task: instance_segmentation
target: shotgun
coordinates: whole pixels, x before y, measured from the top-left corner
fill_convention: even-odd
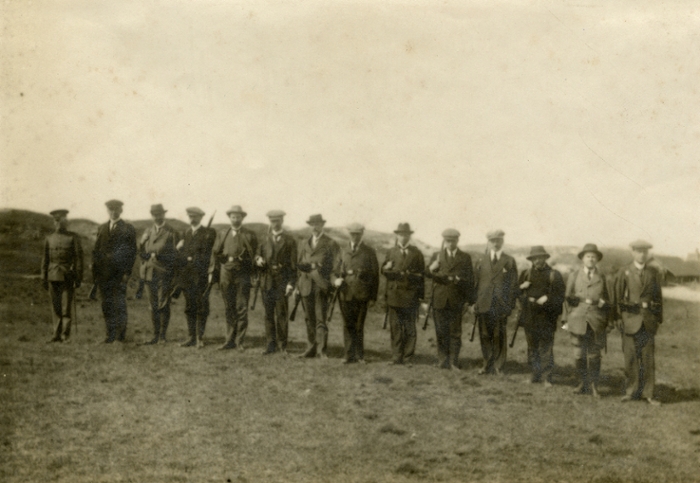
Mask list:
[[[431,291],[430,302],[427,310],[426,315],[423,326],[422,325],[422,330],[426,330],[428,326],[428,322],[432,311],[433,309],[433,300],[436,283],[433,279],[433,283]]]
[[[294,306],[291,312],[289,317],[289,321],[295,321],[296,313],[300,304],[302,298],[297,289],[293,292],[295,293],[294,298]]]

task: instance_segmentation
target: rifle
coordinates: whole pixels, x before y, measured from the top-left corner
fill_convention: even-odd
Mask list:
[[[201,300],[203,301],[207,299],[208,299],[210,293],[215,282],[214,283],[213,281],[208,283],[204,291],[201,296]]]
[[[72,316],[74,321],[75,327],[75,333],[77,336],[78,332],[78,322],[77,305],[76,298],[77,294],[75,288],[73,291],[72,303],[73,307],[73,311]]]
[[[473,342],[475,335],[478,319],[478,314],[475,313],[474,316],[474,321],[472,331],[469,340],[471,342]]]
[[[254,311],[256,306],[258,296],[260,289],[260,278],[258,275],[258,279],[255,285],[255,289],[254,293],[253,302],[250,308],[251,311]]]
[[[88,298],[91,300],[96,301],[97,299],[97,283],[93,283],[89,292]]]
[[[525,295],[521,300],[521,309],[517,319],[516,327],[511,340],[509,347],[512,348],[514,344],[517,334],[519,327],[524,323],[527,314],[531,308],[530,304]]]
[[[427,311],[423,326],[422,325],[422,330],[426,330],[428,326],[428,322],[433,308],[433,300],[436,283],[433,279],[433,285],[432,285],[430,301]]]
[[[385,296],[385,314],[382,327],[383,330],[386,330],[387,328],[389,313],[389,308],[386,295]]]
[[[327,326],[330,322],[332,318],[336,300],[338,299],[338,296],[340,292],[340,287],[338,287],[334,292],[333,297],[332,295],[331,303],[328,316],[326,322]]]
[[[295,296],[294,306],[291,312],[289,317],[289,321],[294,321],[295,319],[297,310],[300,304],[302,297],[298,291],[299,290],[295,290]]]

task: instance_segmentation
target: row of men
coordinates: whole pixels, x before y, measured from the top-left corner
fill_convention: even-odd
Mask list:
[[[580,383],[575,392],[597,396],[602,354],[608,332],[615,326],[621,331],[628,390],[623,400],[643,399],[654,405],[654,336],[663,317],[659,270],[647,263],[650,244],[640,240],[631,244],[634,261],[617,274],[611,287],[596,265],[604,257],[594,244],[586,244],[578,255],[583,265],[569,276],[566,286],[560,273],[546,264],[550,255],[540,246],[533,247],[528,257],[533,267],[518,274],[515,258],[503,253],[504,232],[498,229],[487,234],[488,245],[484,256],[472,262],[471,255],[458,249],[459,231],[450,228],[443,232],[443,247],[433,254],[427,266],[422,252],[410,243],[413,232],[408,222],[399,224],[394,245],[380,268],[375,250],[363,242],[364,226],[356,224],[349,225],[350,242],[342,247],[324,232],[325,221],[321,215],[312,215],[307,222],[313,234],[299,244],[283,229],[284,211],[269,211],[270,228],[262,241],[242,224],[246,214],[240,206],[232,206],[227,212],[231,226],[218,232],[201,223],[205,214],[200,208],[187,208],[191,226],[181,235],[166,222],[163,205],[151,206],[152,224],[137,242],[134,227],[121,219],[123,203],[115,199],[106,203],[109,221],[99,227],[93,254],[93,278],[100,292],[107,333],[105,343],[125,340],[127,320],[126,285],[136,258],[141,257],[140,275],[148,288],[154,334],[148,345],[165,340],[170,317],[170,300],[176,285],[184,294],[189,340],[182,345],[201,347],[209,310],[209,290],[218,281],[225,306],[226,338],[220,349],[242,348],[248,325],[248,308],[251,290],[259,285],[264,307],[267,345],[262,353],[286,352],[289,310],[288,298],[293,292],[305,311],[308,347],[301,356],[327,358],[329,312],[337,299],[344,321],[344,363],[364,362],[364,324],[368,307],[377,300],[380,271],[386,278],[387,317],[390,327],[393,365],[410,361],[416,347],[416,324],[422,299],[430,302],[428,311],[434,318],[439,368],[458,368],[464,310],[468,308],[475,316],[483,358],[482,374],[501,374],[507,355],[506,321],[520,299],[519,326],[524,326],[533,381],[551,386],[554,336],[560,316],[570,334]],[[51,295],[55,319],[54,342],[70,337],[71,300],[84,275],[79,235],[67,231],[67,210],[54,210],[56,232],[47,237],[41,277]],[[432,280],[431,294],[426,298],[425,279]]]

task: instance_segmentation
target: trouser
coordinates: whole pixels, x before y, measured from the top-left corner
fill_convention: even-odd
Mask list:
[[[74,282],[71,280],[67,281],[51,281],[49,285],[49,293],[51,301],[54,328],[53,333],[53,340],[66,340],[70,337],[71,329],[71,322],[74,291]]]
[[[149,291],[149,298],[151,315],[153,327],[154,339],[160,339],[165,340],[170,318],[170,297],[172,289],[172,274],[163,274],[158,272],[154,272],[151,280],[145,282]]]
[[[434,309],[434,319],[436,334],[438,362],[438,366],[442,368],[450,368],[451,365],[458,366],[459,353],[461,348],[462,324],[462,311],[461,307],[447,307],[442,309]]]
[[[223,282],[221,284],[221,291],[225,307],[226,322],[227,326],[225,346],[230,348],[242,346],[248,325],[248,306],[250,295],[251,285],[249,279],[240,279]]]
[[[307,355],[312,355],[318,353],[327,355],[327,351],[328,329],[326,323],[326,319],[329,308],[330,296],[330,292],[319,288],[314,284],[310,294],[302,297],[303,306],[306,313],[307,339]]]
[[[597,333],[588,325],[585,334],[582,335],[571,333],[571,340],[574,347],[574,355],[576,370],[578,374],[580,382],[583,388],[586,389],[592,384],[596,388],[599,379],[601,363],[601,353],[605,346],[605,340],[606,336],[605,332]]]
[[[106,325],[107,339],[109,341],[117,340],[122,341],[125,339],[128,317],[127,317],[126,294],[127,284],[122,282],[120,277],[105,281],[101,281],[98,285],[102,299],[102,310]]]
[[[288,338],[288,301],[285,295],[286,283],[262,290],[262,297],[265,313],[265,330],[267,346],[266,350],[271,352],[277,350],[282,351],[286,349]]]
[[[206,273],[202,276],[198,276],[195,280],[191,281],[183,288],[183,292],[185,299],[185,313],[187,320],[188,334],[191,341],[202,340],[209,312],[209,297],[203,297],[207,284],[207,277]]]
[[[553,346],[556,327],[556,318],[552,319],[543,314],[534,320],[529,324],[524,327],[526,337],[528,362],[532,370],[533,383],[543,379],[551,383],[551,376],[554,365],[553,350]]]
[[[345,359],[349,361],[356,361],[364,359],[364,327],[368,306],[368,300],[361,301],[359,300],[345,301],[340,300],[339,305],[344,321],[344,341]]]
[[[415,351],[417,336],[416,330],[417,306],[413,307],[389,307],[389,320],[393,361],[397,363],[401,363],[412,356]]]
[[[622,346],[625,363],[626,387],[626,394],[634,398],[653,398],[655,385],[655,358],[654,335],[650,334],[643,326],[638,332],[632,335],[624,334],[622,337]]]
[[[507,335],[506,330],[507,316],[496,316],[490,312],[478,314],[478,322],[480,342],[484,364],[483,368],[486,372],[501,371],[505,363],[507,355]]]

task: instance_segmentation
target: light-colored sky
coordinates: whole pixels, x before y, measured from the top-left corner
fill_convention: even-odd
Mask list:
[[[700,12],[696,2],[484,1],[465,2],[313,1],[292,3],[249,1],[38,1],[2,3],[1,82],[2,105],[0,206],[46,211],[58,207],[70,208],[71,216],[105,220],[103,201],[115,197],[125,201],[125,219],[146,218],[151,203],[163,202],[172,217],[185,219],[184,207],[198,205],[224,223],[224,210],[239,203],[250,213],[246,221],[265,221],[266,210],[280,207],[288,212],[287,225],[300,227],[311,213],[321,212],[333,227],[359,220],[375,230],[393,230],[399,221],[410,221],[420,239],[437,245],[444,227],[460,229],[463,243],[483,242],[486,230],[502,227],[510,244],[624,245],[639,236],[653,242],[658,252],[683,255],[700,245],[700,99]]]

